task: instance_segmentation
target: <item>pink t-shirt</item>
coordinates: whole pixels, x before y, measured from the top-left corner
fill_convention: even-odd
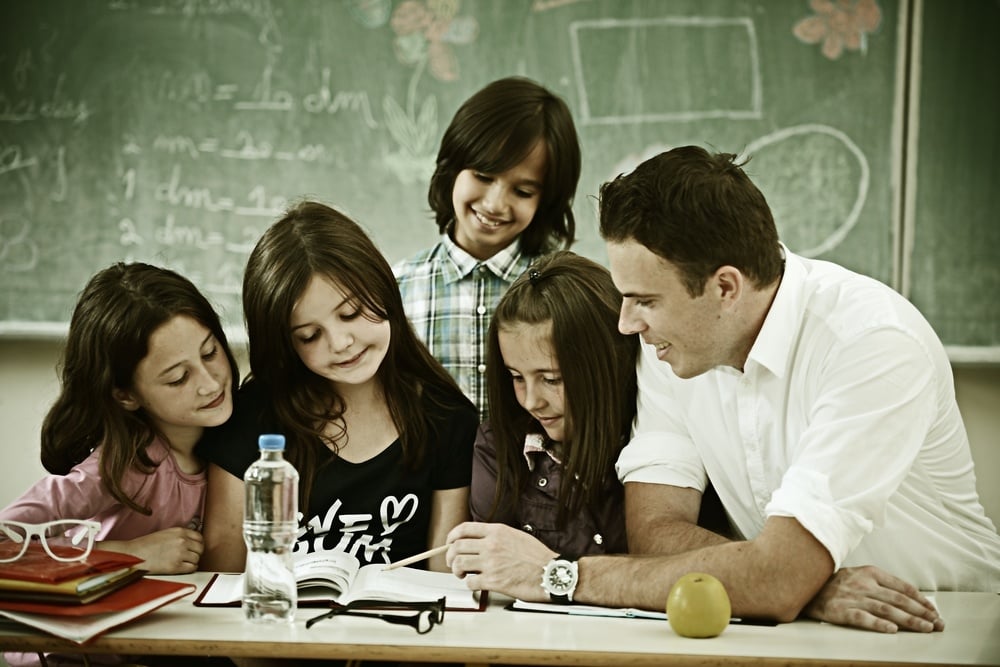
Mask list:
[[[66,475],[48,475],[37,482],[20,497],[0,512],[0,519],[15,520],[30,523],[39,523],[59,519],[93,519],[102,523],[97,540],[129,540],[172,527],[185,527],[201,530],[207,480],[204,471],[194,474],[181,472],[163,440],[156,438],[147,449],[150,459],[159,464],[152,473],[146,474],[131,468],[124,473],[121,485],[127,495],[135,499],[140,506],[149,507],[153,512],[149,515],[141,514],[122,504],[110,495],[101,483],[99,465],[100,447]]]
[[[102,523],[96,540],[129,540],[172,527],[186,527],[201,531],[207,480],[205,473],[187,474],[180,470],[164,442],[157,437],[147,449],[150,459],[159,464],[152,473],[146,474],[131,468],[124,473],[121,485],[127,495],[153,512],[149,515],[138,513],[113,498],[101,484],[99,468],[100,447],[66,475],[49,475],[38,481],[20,497],[0,512],[0,518],[28,523],[39,523],[59,519],[94,519]],[[3,657],[12,667],[33,666],[42,664],[37,653],[5,653]],[[46,660],[49,666],[80,665],[80,657],[48,654]],[[112,665],[130,661],[127,656],[91,656],[91,665]]]

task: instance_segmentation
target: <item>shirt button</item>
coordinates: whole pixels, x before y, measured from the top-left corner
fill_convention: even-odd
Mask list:
[[[485,314],[486,310],[485,306],[481,305],[477,307],[476,312],[481,315]]]
[[[534,529],[532,525],[528,524],[524,524],[522,527],[523,530],[528,533],[533,533]]]
[[[485,373],[486,368],[486,364],[479,364],[477,367],[477,371],[481,374]]]
[[[484,265],[479,265],[478,268],[479,273],[483,274],[487,272],[487,267]]]
[[[539,487],[543,487],[547,486],[547,479],[545,478],[542,478],[538,479],[537,483]]]
[[[599,545],[603,544],[603,537],[600,533],[593,535],[593,539],[595,543]]]

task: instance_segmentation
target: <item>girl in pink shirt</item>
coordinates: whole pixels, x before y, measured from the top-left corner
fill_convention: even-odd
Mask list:
[[[131,554],[145,560],[141,567],[154,575],[195,572],[203,549],[201,529],[206,483],[204,466],[193,451],[205,428],[221,425],[230,417],[239,372],[219,319],[208,301],[189,280],[169,270],[141,263],[117,263],[95,274],[80,295],[72,317],[62,365],[61,392],[42,423],[41,460],[49,473],[0,513],[0,520],[40,523],[60,519],[92,519],[101,522],[97,548]],[[4,657],[11,666],[80,664],[77,656],[6,653]],[[120,664],[127,656],[90,656],[89,664]]]
[[[220,425],[229,418],[239,374],[219,319],[207,300],[190,281],[172,271],[141,263],[117,263],[97,273],[84,288],[73,313],[62,364],[61,392],[44,420],[41,435],[41,461],[50,473],[0,512],[0,519],[36,523],[60,519],[94,519],[101,523],[97,547],[132,554],[144,560],[143,568],[156,575],[195,572],[202,551],[201,520],[206,482],[203,464],[193,451],[205,428]]]

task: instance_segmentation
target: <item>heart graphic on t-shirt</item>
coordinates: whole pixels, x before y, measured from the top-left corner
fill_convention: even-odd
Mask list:
[[[388,496],[383,499],[380,510],[382,523],[384,528],[382,535],[391,534],[395,529],[409,521],[416,513],[419,503],[418,497],[414,494],[410,493],[405,496],[400,500],[393,496]]]

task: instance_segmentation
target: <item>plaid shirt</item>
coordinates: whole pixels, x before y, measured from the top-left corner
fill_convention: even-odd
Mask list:
[[[491,319],[501,295],[535,258],[521,253],[518,243],[513,243],[486,261],[476,259],[457,246],[446,234],[436,245],[396,264],[393,269],[400,289],[405,310],[418,336],[454,378],[462,390],[479,409],[481,421],[488,417],[485,381],[485,341]]]

